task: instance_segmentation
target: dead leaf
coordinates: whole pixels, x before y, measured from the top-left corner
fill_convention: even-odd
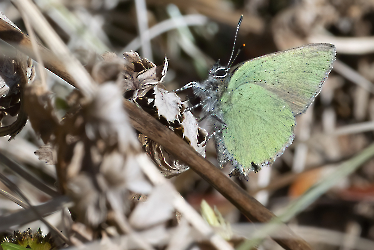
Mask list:
[[[52,165],[56,164],[57,160],[56,158],[57,156],[55,150],[53,150],[50,144],[49,144],[41,146],[36,152],[35,150],[35,155],[37,155],[39,160],[43,161],[44,162],[48,165]]]

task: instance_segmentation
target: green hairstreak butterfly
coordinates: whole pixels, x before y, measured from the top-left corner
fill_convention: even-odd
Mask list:
[[[229,61],[228,66],[221,66],[217,63],[212,68],[209,73],[208,79],[202,82],[191,82],[180,89],[192,88],[195,95],[201,98],[201,102],[196,106],[202,106],[203,117],[210,117],[214,125],[214,131],[212,135],[215,140],[220,165],[230,161],[235,168],[232,174],[236,175],[240,174],[246,176],[251,171],[258,171],[262,167],[273,163],[293,141],[294,135],[293,131],[296,124],[295,117],[305,111],[319,93],[331,70],[336,54],[335,45],[324,43],[316,43],[266,55],[249,60],[231,69]],[[237,30],[238,31],[242,18],[241,16]]]

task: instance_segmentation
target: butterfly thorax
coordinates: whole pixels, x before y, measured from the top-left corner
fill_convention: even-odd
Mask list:
[[[229,73],[229,68],[219,65],[217,62],[212,68],[209,73],[208,79],[200,83],[196,83],[193,89],[195,95],[199,97],[201,100],[203,115],[204,117],[210,115],[216,116],[217,118],[221,119],[222,115],[220,114],[219,103],[222,96],[227,87],[230,78]]]

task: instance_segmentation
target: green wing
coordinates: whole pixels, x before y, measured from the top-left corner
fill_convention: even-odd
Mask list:
[[[336,50],[334,45],[330,44],[310,44],[305,46],[300,47],[259,57],[246,62],[234,72],[229,83],[228,90],[234,90],[244,84],[251,83],[259,85],[268,90],[274,93],[285,101],[289,106],[296,116],[305,111],[319,93],[332,68],[333,63],[335,60]]]
[[[234,72],[225,91],[220,99],[220,106],[225,124],[222,134],[222,140],[227,151],[237,163],[236,165],[246,176],[250,170],[255,170],[254,165],[262,166],[271,164],[292,142],[294,137],[293,131],[295,124],[295,116],[305,111],[320,91],[324,82],[332,68],[335,57],[335,46],[328,44],[312,44],[305,46],[264,56],[246,62]]]
[[[270,164],[274,161],[276,157],[282,154],[284,150],[293,140],[293,130],[295,123],[295,118],[292,112],[284,101],[262,87],[254,84],[247,84],[240,87],[230,94],[224,94],[221,101],[225,103],[222,107],[223,115],[226,127],[222,132],[224,145],[227,150],[238,163],[244,168],[244,172],[258,169],[253,164],[259,167]]]

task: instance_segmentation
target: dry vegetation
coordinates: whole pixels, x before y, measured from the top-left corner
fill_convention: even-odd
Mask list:
[[[89,249],[189,249],[282,249],[374,249],[374,229],[374,133],[374,0],[304,0],[296,1],[246,0],[242,1],[178,0],[93,1],[45,0],[0,1],[0,39],[5,42],[0,44],[0,190],[0,233],[12,242],[13,230],[40,229],[53,240],[52,247],[60,248],[85,246]],[[272,52],[316,42],[333,43],[337,48],[337,61],[321,93],[306,113],[297,117],[296,140],[273,165],[248,176],[248,180],[228,176],[229,166],[219,170],[213,143],[209,141],[205,148],[209,126],[203,122],[197,124],[198,109],[191,112],[186,108],[199,102],[189,91],[180,95],[170,92],[192,81],[204,81],[212,64],[219,59],[224,65],[230,57],[237,22],[241,14],[245,16],[239,32],[237,44],[246,44],[235,63]],[[16,235],[32,235],[30,230]],[[203,201],[216,208],[214,213]]]

